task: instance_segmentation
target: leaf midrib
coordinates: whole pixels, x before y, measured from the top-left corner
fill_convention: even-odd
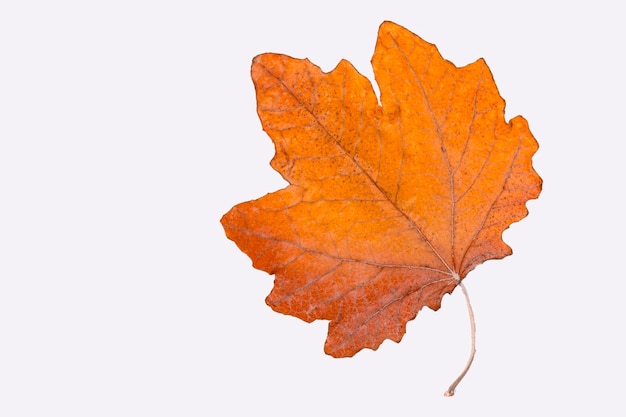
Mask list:
[[[456,272],[452,269],[419,227],[389,196],[379,185],[369,173],[358,162],[347,150],[329,131],[324,124],[320,121],[312,110],[285,84],[281,78],[272,72],[264,65],[258,61],[254,63],[260,66],[265,72],[271,76],[282,85],[285,91],[289,93],[313,118],[333,144],[338,147],[367,178],[373,185],[385,198],[406,220],[409,224],[427,244],[431,250],[443,264],[448,271],[447,273],[454,277]]]

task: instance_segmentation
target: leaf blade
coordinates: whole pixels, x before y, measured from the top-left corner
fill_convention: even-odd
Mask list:
[[[381,26],[372,64],[381,93],[380,106],[369,81],[343,60],[328,74],[308,61],[277,54],[261,54],[254,59],[251,72],[257,93],[258,112],[263,128],[275,143],[276,152],[271,164],[291,185],[250,202],[237,205],[221,219],[227,236],[251,257],[254,266],[276,276],[274,286],[266,301],[274,310],[306,320],[330,320],[325,352],[336,357],[351,356],[364,348],[376,349],[385,338],[399,342],[406,330],[406,324],[425,306],[438,310],[443,295],[452,292],[462,278],[479,263],[511,254],[501,237],[503,230],[526,215],[526,200],[539,196],[541,180],[532,167],[532,156],[538,147],[523,117],[504,122],[504,102],[483,59],[460,69],[442,58],[436,48],[400,26],[385,21]]]

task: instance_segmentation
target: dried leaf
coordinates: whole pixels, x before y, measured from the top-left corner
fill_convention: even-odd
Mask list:
[[[500,97],[489,69],[482,59],[460,69],[442,58],[436,47],[392,22],[381,24],[372,64],[381,93],[380,106],[370,83],[348,61],[342,61],[328,74],[310,62],[277,54],[262,54],[253,59],[252,72],[262,126],[275,143],[276,155],[270,163],[291,185],[256,200],[237,205],[221,219],[227,235],[252,259],[254,267],[275,275],[274,287],[265,302],[276,311],[309,321],[330,320],[325,352],[336,357],[350,357],[363,348],[376,349],[387,338],[399,343],[409,322],[424,305],[436,311],[444,294],[450,293],[473,268],[486,260],[502,258],[512,253],[501,237],[506,227],[526,216],[525,201],[538,197],[542,181],[532,168],[531,159],[538,146],[523,118],[519,116],[504,122],[504,100]]]

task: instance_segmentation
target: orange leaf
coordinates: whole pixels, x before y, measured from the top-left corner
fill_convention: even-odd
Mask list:
[[[500,97],[489,69],[482,59],[459,69],[441,57],[436,48],[395,23],[385,22],[381,25],[372,64],[381,93],[380,106],[370,83],[348,61],[342,61],[328,74],[310,62],[277,54],[262,54],[253,59],[252,72],[262,126],[275,143],[276,154],[270,164],[291,184],[286,188],[232,208],[221,220],[227,235],[252,259],[254,267],[275,275],[274,287],[266,301],[275,311],[308,320],[330,320],[325,352],[336,357],[352,356],[363,348],[376,349],[386,338],[400,342],[408,323],[424,305],[437,310],[444,294],[450,293],[473,268],[486,260],[504,257],[512,253],[501,237],[505,228],[526,216],[525,201],[538,197],[542,181],[532,168],[531,159],[538,146],[523,118],[519,116],[506,123],[504,119],[504,100]]]

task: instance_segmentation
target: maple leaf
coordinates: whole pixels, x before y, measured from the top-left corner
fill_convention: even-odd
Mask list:
[[[367,347],[375,350],[386,338],[399,342],[406,331],[406,324],[425,306],[437,311],[444,295],[453,291],[473,268],[486,260],[501,258],[513,253],[501,238],[504,230],[527,215],[526,202],[540,194],[542,182],[532,167],[531,159],[538,146],[522,116],[504,122],[505,101],[500,97],[487,64],[481,59],[460,69],[442,58],[436,47],[394,23],[384,22],[380,27],[372,64],[381,95],[380,105],[369,81],[344,59],[328,74],[308,61],[277,54],[261,54],[254,59],[251,72],[256,90],[259,115],[263,128],[275,143],[276,154],[270,163],[291,185],[256,200],[236,205],[221,220],[227,236],[252,259],[254,267],[275,275],[274,287],[265,302],[274,310],[310,322],[317,319],[330,320],[325,352],[336,357],[348,357]]]

